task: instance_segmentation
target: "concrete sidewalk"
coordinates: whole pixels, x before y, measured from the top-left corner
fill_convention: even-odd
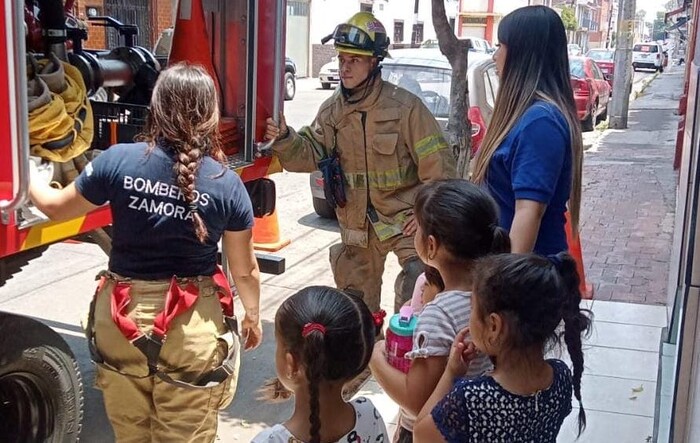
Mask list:
[[[675,207],[675,192],[677,176],[672,167],[678,118],[675,114],[682,89],[683,69],[671,65],[668,70],[654,79],[630,106],[628,130],[607,130],[586,153],[584,165],[581,230],[586,277],[595,287],[595,299],[602,300],[658,304],[665,304]]]

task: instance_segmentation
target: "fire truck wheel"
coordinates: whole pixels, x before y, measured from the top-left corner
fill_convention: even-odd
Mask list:
[[[69,347],[62,338],[51,329],[38,321],[28,318],[0,312],[0,418],[0,432],[3,442],[13,443],[38,441],[56,443],[78,442],[83,409],[82,383],[76,360]]]
[[[321,198],[313,197],[313,204],[314,210],[318,216],[328,219],[336,219],[337,216],[333,207],[328,203],[326,199]]]

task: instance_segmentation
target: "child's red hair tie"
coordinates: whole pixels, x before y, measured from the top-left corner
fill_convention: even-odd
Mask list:
[[[379,310],[379,311],[372,313],[373,318],[374,320],[375,326],[380,327],[384,324],[384,320],[387,314],[384,310]]]
[[[322,325],[318,323],[313,323],[309,322],[311,323],[307,323],[303,326],[302,333],[302,337],[305,338],[311,333],[315,331],[321,332],[320,333],[324,336],[326,332],[326,328]]]

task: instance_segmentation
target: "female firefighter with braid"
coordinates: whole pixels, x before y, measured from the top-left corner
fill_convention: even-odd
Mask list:
[[[218,409],[230,404],[237,380],[239,343],[230,287],[217,263],[217,243],[222,238],[231,272],[245,310],[242,326],[246,349],[257,347],[262,338],[259,310],[260,276],[252,246],[253,215],[251,201],[239,177],[220,163],[223,154],[218,145],[219,106],[213,79],[200,67],[178,64],[161,73],[153,93],[149,118],[141,143],[115,145],[94,159],[72,185],[58,191],[33,180],[29,195],[37,207],[53,219],[71,219],[109,201],[113,217],[113,243],[108,270],[101,273],[86,330],[92,356],[97,365],[96,385],[103,391],[105,406],[118,441],[214,441],[216,434]]]

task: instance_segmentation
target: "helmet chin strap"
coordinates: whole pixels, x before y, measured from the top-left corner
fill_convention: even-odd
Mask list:
[[[369,95],[370,88],[376,78],[381,72],[382,66],[378,64],[375,68],[372,69],[366,79],[359,83],[356,87],[351,89],[347,88],[341,83],[341,91],[347,103],[354,104],[361,102]],[[361,89],[362,91],[360,98],[352,99],[352,96],[357,95],[360,91]]]

